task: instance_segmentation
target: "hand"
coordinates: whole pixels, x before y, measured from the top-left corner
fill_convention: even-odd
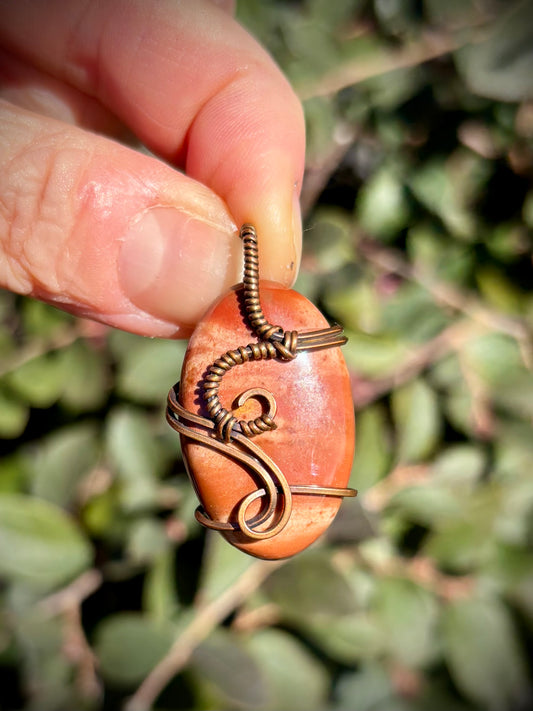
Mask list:
[[[112,0],[105,2],[78,0],[0,0],[0,287],[36,297],[74,313],[146,336],[187,337],[210,304],[231,285],[241,280],[241,245],[235,231],[242,222],[253,222],[261,240],[261,276],[290,286],[297,272],[302,242],[298,199],[304,165],[304,128],[301,107],[287,82],[267,54],[228,13],[230,2],[159,0]],[[134,135],[164,161],[132,148]]]

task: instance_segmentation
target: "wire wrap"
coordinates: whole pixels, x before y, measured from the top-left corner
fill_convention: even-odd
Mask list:
[[[239,420],[220,403],[219,388],[223,377],[231,368],[252,361],[275,359],[286,360],[293,360],[299,351],[342,345],[347,340],[341,335],[341,329],[337,326],[301,335],[296,330],[286,331],[280,326],[271,324],[267,319],[261,305],[259,290],[259,262],[257,236],[255,229],[252,225],[246,224],[241,227],[240,234],[244,252],[244,271],[243,286],[245,311],[251,328],[260,340],[254,343],[228,350],[210,365],[202,385],[203,397],[209,416],[215,424],[217,436],[226,443],[232,439],[234,432],[240,432],[246,436],[251,437],[276,429],[277,425],[269,413],[264,413],[253,420]]]
[[[200,505],[196,512],[196,518],[204,526],[221,531],[240,531],[251,540],[271,538],[281,532],[291,518],[293,494],[306,494],[341,497],[351,497],[357,494],[354,489],[300,485],[290,485],[277,465],[263,450],[251,441],[252,437],[275,429],[276,402],[272,393],[262,387],[250,388],[236,398],[236,406],[240,407],[251,397],[267,402],[267,411],[253,420],[238,419],[220,403],[219,390],[223,378],[232,368],[249,362],[274,359],[290,361],[300,352],[340,346],[347,342],[339,326],[304,332],[290,331],[269,322],[262,309],[259,292],[259,262],[256,230],[252,225],[244,224],[240,231],[244,254],[243,296],[246,315],[251,328],[258,338],[257,342],[227,350],[209,366],[201,385],[202,396],[209,418],[189,412],[179,403],[179,383],[169,392],[166,417],[171,427],[191,440],[212,448],[246,467],[263,484],[243,498],[236,507],[236,521],[213,521]],[[246,517],[251,504],[259,498],[266,498],[260,510],[251,520]]]

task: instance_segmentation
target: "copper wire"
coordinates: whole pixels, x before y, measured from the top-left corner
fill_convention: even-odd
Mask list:
[[[238,420],[231,411],[223,407],[219,398],[219,388],[223,377],[232,368],[250,361],[267,360],[271,359],[290,360],[294,359],[299,351],[333,347],[344,344],[347,340],[342,334],[342,329],[338,326],[300,334],[296,331],[285,331],[281,326],[271,324],[264,314],[261,304],[259,290],[259,262],[257,236],[255,229],[252,225],[246,224],[241,227],[240,234],[244,252],[244,269],[243,286],[244,306],[250,326],[260,340],[255,343],[229,350],[221,356],[210,366],[202,384],[204,400],[209,416],[215,424],[217,436],[225,442],[229,442],[236,431],[250,437],[276,429],[277,425],[267,412],[252,420]]]
[[[343,497],[357,496],[355,489],[303,485],[290,485],[277,465],[250,438],[275,428],[276,402],[272,393],[259,387],[249,389],[238,396],[234,405],[241,407],[250,397],[267,401],[267,411],[253,420],[238,420],[231,410],[224,408],[219,399],[219,389],[223,376],[234,367],[253,361],[277,359],[283,361],[293,360],[299,352],[340,346],[347,342],[339,325],[307,332],[285,331],[281,326],[270,324],[262,309],[259,292],[259,262],[256,230],[252,225],[244,224],[240,231],[244,254],[243,294],[245,311],[251,328],[258,338],[257,342],[226,351],[209,366],[202,384],[203,397],[209,418],[188,412],[179,401],[179,383],[168,393],[167,420],[175,430],[189,439],[210,447],[237,461],[258,477],[262,485],[248,494],[237,505],[236,521],[213,521],[200,505],[196,512],[196,518],[202,525],[221,531],[239,531],[252,540],[270,538],[281,532],[291,518],[293,494],[300,494]],[[265,504],[252,520],[247,519],[246,514],[252,502],[266,496]]]
[[[292,510],[292,495],[312,495],[342,497],[355,497],[358,491],[350,488],[323,487],[314,485],[289,485],[285,477],[273,460],[244,434],[235,433],[231,442],[220,441],[214,432],[215,426],[211,420],[187,411],[179,402],[179,383],[169,392],[166,418],[172,428],[189,439],[214,449],[224,455],[242,464],[258,477],[263,485],[245,496],[236,506],[236,521],[215,521],[208,516],[202,506],[197,507],[195,514],[197,521],[206,527],[220,531],[241,532],[252,540],[262,540],[270,538],[281,532],[288,523]],[[266,497],[266,503],[259,514],[251,520],[246,518],[247,509],[256,499]],[[278,510],[278,504],[281,500],[281,510]]]

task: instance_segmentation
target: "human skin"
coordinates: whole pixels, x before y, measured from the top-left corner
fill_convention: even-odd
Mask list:
[[[232,18],[232,2],[161,0],[0,0],[0,287],[43,300],[82,316],[143,335],[180,338],[189,336],[198,320],[215,300],[241,278],[241,247],[236,230],[244,221],[254,223],[260,236],[261,277],[291,286],[298,270],[301,247],[301,225],[298,201],[304,165],[305,138],[301,106],[284,76],[261,46]],[[154,155],[134,149],[138,138]]]

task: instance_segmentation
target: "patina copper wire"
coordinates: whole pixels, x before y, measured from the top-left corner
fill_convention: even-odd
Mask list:
[[[218,358],[209,368],[202,385],[203,397],[209,416],[215,424],[217,436],[228,443],[237,431],[249,437],[276,429],[277,425],[268,411],[251,421],[238,420],[232,412],[222,406],[218,393],[223,376],[232,368],[247,362],[272,359],[291,360],[296,357],[298,351],[340,346],[346,342],[341,328],[337,326],[310,332],[285,331],[281,326],[269,323],[265,316],[261,305],[259,291],[259,266],[257,236],[255,229],[252,225],[246,224],[241,227],[240,234],[244,251],[244,276],[243,280],[244,306],[250,326],[260,340],[228,351]]]
[[[356,497],[357,491],[350,488],[325,487],[313,485],[289,485],[284,475],[272,459],[266,455],[264,451],[242,433],[235,433],[230,442],[221,441],[215,434],[215,425],[210,419],[187,411],[179,401],[179,382],[168,394],[167,420],[172,428],[193,441],[203,444],[240,463],[259,478],[263,485],[244,497],[237,505],[237,521],[214,521],[207,514],[201,505],[196,509],[195,516],[199,523],[211,529],[229,532],[241,532],[251,540],[258,540],[270,538],[280,533],[289,521],[292,510],[292,496],[296,494],[342,497]],[[252,520],[246,518],[247,509],[256,499],[267,497],[266,505]],[[281,511],[277,510],[279,501],[281,501]]]
[[[228,350],[210,365],[202,384],[203,397],[209,418],[188,412],[179,401],[179,382],[168,394],[167,421],[176,431],[192,440],[210,447],[241,463],[257,476],[263,485],[244,497],[237,505],[237,521],[213,521],[200,505],[196,512],[196,518],[204,526],[221,531],[239,531],[252,540],[271,538],[281,532],[289,521],[292,509],[292,494],[299,494],[342,497],[356,497],[356,490],[349,488],[324,487],[311,485],[289,485],[285,477],[273,460],[251,441],[251,437],[277,428],[274,418],[276,413],[276,402],[273,394],[263,388],[252,388],[240,394],[234,403],[238,409],[251,397],[267,402],[267,411],[253,421],[238,420],[231,411],[222,406],[218,393],[222,378],[232,368],[247,362],[274,359],[285,361],[294,359],[299,352],[341,346],[347,341],[338,325],[308,332],[286,331],[280,326],[269,323],[262,310],[259,293],[259,262],[256,230],[252,225],[244,224],[240,231],[244,252],[244,271],[243,286],[245,311],[251,328],[259,338],[258,342]],[[266,496],[265,506],[250,520],[245,517],[251,503]]]

